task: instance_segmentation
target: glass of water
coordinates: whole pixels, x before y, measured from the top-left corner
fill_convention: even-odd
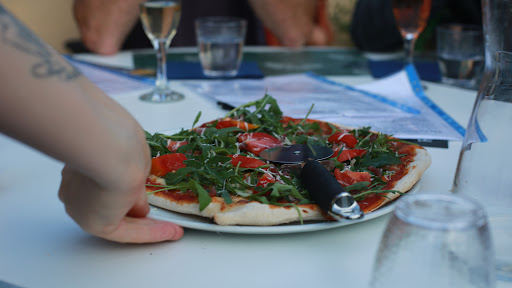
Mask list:
[[[438,27],[436,32],[437,54],[438,61],[442,76],[442,82],[447,84],[465,88],[474,89],[478,88],[479,82],[484,69],[484,43],[482,27],[474,25],[451,24],[449,25],[442,25]]]
[[[495,287],[493,246],[487,222],[486,213],[480,205],[469,199],[449,194],[417,194],[403,196],[399,201],[383,235],[374,265],[370,287],[392,287],[396,288],[423,287],[449,288],[458,287]]]
[[[205,17],[203,18],[198,18],[195,23],[197,41],[199,46],[199,56],[203,71],[206,77],[221,78],[228,78],[235,77],[238,72],[242,58],[243,52],[243,47],[245,38],[247,21],[241,18],[229,17]]]

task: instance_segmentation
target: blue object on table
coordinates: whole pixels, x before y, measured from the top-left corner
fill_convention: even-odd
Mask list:
[[[202,68],[199,62],[179,61],[167,61],[167,75],[169,79],[220,79],[218,78],[210,78],[205,76],[202,71]],[[240,64],[239,72],[235,78],[249,78],[256,79],[263,78],[264,76],[256,62],[249,61],[245,61]],[[228,79],[234,79],[232,78],[225,78]]]
[[[383,61],[369,60],[368,63],[371,73],[374,78],[382,78],[399,71],[405,67],[403,61],[395,60],[387,60]],[[434,82],[441,82],[441,74],[438,63],[433,61],[415,61],[414,64],[416,70],[421,80],[429,81]]]

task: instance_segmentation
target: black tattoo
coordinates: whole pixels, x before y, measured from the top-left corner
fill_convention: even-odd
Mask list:
[[[74,79],[82,75],[80,71],[75,67],[63,59],[22,24],[16,19],[5,9],[0,4],[0,43],[6,44],[20,51],[37,58],[36,62],[31,69],[31,74],[37,78],[47,78],[54,77],[66,81]]]

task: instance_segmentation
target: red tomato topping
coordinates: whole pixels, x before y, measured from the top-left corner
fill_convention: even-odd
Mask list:
[[[276,178],[273,175],[269,173],[265,173],[259,180],[259,181],[256,186],[261,186],[265,187],[269,184],[271,183],[275,183],[276,182]]]
[[[256,125],[242,121],[235,120],[230,118],[226,118],[226,119],[219,120],[215,128],[220,129],[232,127],[236,127],[244,130],[247,131],[254,129],[256,129],[260,125]]]
[[[168,140],[168,143],[166,147],[171,151],[174,152],[176,152],[178,148],[184,145],[188,144],[188,141],[178,141]]]
[[[240,147],[253,153],[254,155],[258,156],[260,152],[268,148],[274,147],[282,145],[281,141],[275,137],[265,133],[261,132],[255,132],[253,133],[245,133],[238,136],[238,141],[244,144]]]
[[[238,163],[240,163],[239,167],[244,168],[256,168],[267,164],[263,161],[255,158],[251,158],[246,156],[240,155],[227,155],[232,158],[231,163],[234,166],[238,166]]]
[[[328,142],[337,144],[344,143],[350,148],[354,148],[356,145],[358,141],[356,137],[349,133],[336,132],[328,138]]]
[[[335,177],[338,181],[343,187],[346,187],[359,182],[371,182],[371,175],[367,172],[354,172],[356,171],[347,170],[343,172],[341,172],[339,168],[335,168],[334,173]]]
[[[365,154],[366,154],[367,151],[364,149],[353,149],[351,150],[343,150],[339,155],[337,159],[338,162],[343,162],[354,158],[357,156],[361,156]]]
[[[334,145],[333,146],[333,155],[328,158],[337,158],[339,155],[341,147]]]
[[[152,161],[151,169],[150,173],[157,176],[163,176],[169,172],[173,172],[177,170],[187,166],[182,162],[188,159],[186,157],[183,153],[174,153],[172,154],[167,154],[157,157],[153,158]]]

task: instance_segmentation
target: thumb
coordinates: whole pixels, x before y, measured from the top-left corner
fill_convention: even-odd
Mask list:
[[[150,207],[148,203],[146,193],[144,192],[139,194],[139,197],[131,208],[128,212],[127,215],[132,217],[136,217],[138,218],[146,216],[150,211]]]

